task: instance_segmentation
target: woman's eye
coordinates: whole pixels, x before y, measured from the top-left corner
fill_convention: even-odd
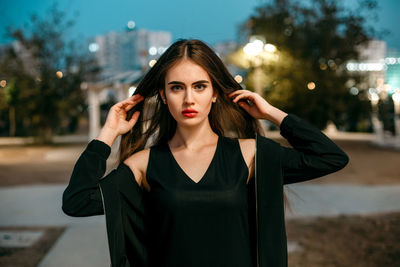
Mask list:
[[[175,85],[176,86],[172,86],[171,89],[172,90],[174,91],[182,89],[181,88],[181,86]]]
[[[201,90],[207,87],[205,86],[207,85],[201,84],[199,84],[195,86],[196,89]]]

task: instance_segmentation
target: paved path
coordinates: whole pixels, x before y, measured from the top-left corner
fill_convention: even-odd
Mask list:
[[[39,267],[68,267],[72,266],[87,267],[106,267],[110,266],[110,260],[108,250],[107,238],[105,225],[93,224],[87,224],[69,226],[63,234],[57,241],[46,256],[39,265]]]
[[[67,229],[52,248],[39,266],[44,267],[55,266],[59,267],[68,266],[79,266],[83,267],[96,266],[109,266],[110,262],[108,253],[106,232],[104,216],[97,216],[85,218],[74,218],[64,215],[61,210],[61,196],[66,185],[31,186],[0,188],[0,226],[29,226],[66,225]],[[333,216],[341,214],[364,214],[394,211],[400,211],[400,185],[379,186],[353,185],[321,185],[302,183],[286,186],[287,194],[291,203],[294,213],[287,213],[287,218],[318,216]]]
[[[67,185],[47,185],[43,186],[31,186],[0,188],[0,226],[67,226],[66,230],[60,237],[47,255],[42,261],[39,266],[44,267],[51,267],[55,266],[60,267],[75,266],[86,267],[93,266],[110,266],[110,260],[109,258],[105,222],[104,216],[97,216],[77,218],[68,216],[63,213],[61,209],[62,199],[62,193]]]
[[[333,185],[319,185],[313,184],[301,183],[286,186],[287,195],[295,213],[288,212],[286,216],[288,218],[318,216],[334,216],[342,214],[365,214],[387,212],[396,211],[400,211],[400,185],[384,185],[376,186],[339,184]]]
[[[66,185],[50,185],[38,186],[29,186],[7,187],[0,188],[0,226],[54,226],[91,223],[103,223],[105,217],[101,216],[97,216],[82,218],[71,217],[64,214],[61,209],[62,201],[62,193],[66,187]]]

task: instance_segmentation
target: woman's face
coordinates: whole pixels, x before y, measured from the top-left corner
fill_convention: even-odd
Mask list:
[[[179,126],[189,126],[198,124],[203,122],[208,121],[208,116],[213,102],[215,102],[217,94],[214,91],[211,80],[207,72],[199,65],[188,59],[183,59],[169,69],[165,77],[165,90],[160,90],[162,98],[166,99],[169,111]]]

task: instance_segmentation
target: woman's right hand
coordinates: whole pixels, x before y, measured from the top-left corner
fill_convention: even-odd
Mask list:
[[[113,105],[110,109],[108,113],[106,121],[100,132],[99,136],[95,139],[102,141],[107,144],[111,147],[116,138],[120,135],[124,134],[130,130],[136,123],[140,113],[141,112],[137,111],[133,114],[131,119],[128,121],[126,120],[127,112],[138,103],[144,99],[144,97],[138,94],[136,94],[124,100]]]

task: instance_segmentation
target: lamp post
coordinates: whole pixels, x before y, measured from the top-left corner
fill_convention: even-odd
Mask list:
[[[254,91],[263,97],[263,87],[264,89],[263,80],[263,71],[262,66],[270,57],[277,50],[275,45],[270,44],[266,44],[262,38],[253,36],[255,37],[250,38],[250,42],[243,47],[243,51],[247,58],[250,63],[250,66],[254,67],[253,77],[253,81]],[[261,125],[265,133],[268,130],[267,125],[264,120],[261,120]]]
[[[397,89],[395,93],[392,96],[392,97],[394,104],[394,119],[396,138],[395,136],[395,141],[394,145],[399,148],[400,148],[400,89]]]
[[[89,114],[89,137],[88,135],[89,140],[91,140],[95,138],[99,133],[101,128],[100,119],[100,92],[102,88],[97,86],[94,84],[92,84],[85,83],[80,87],[84,90],[88,90],[88,94]]]
[[[373,127],[375,134],[375,142],[379,145],[383,145],[384,143],[384,135],[382,122],[379,120],[378,115],[378,103],[380,98],[378,92],[375,91],[370,89],[369,94],[369,98],[371,102],[372,106],[372,121]]]

